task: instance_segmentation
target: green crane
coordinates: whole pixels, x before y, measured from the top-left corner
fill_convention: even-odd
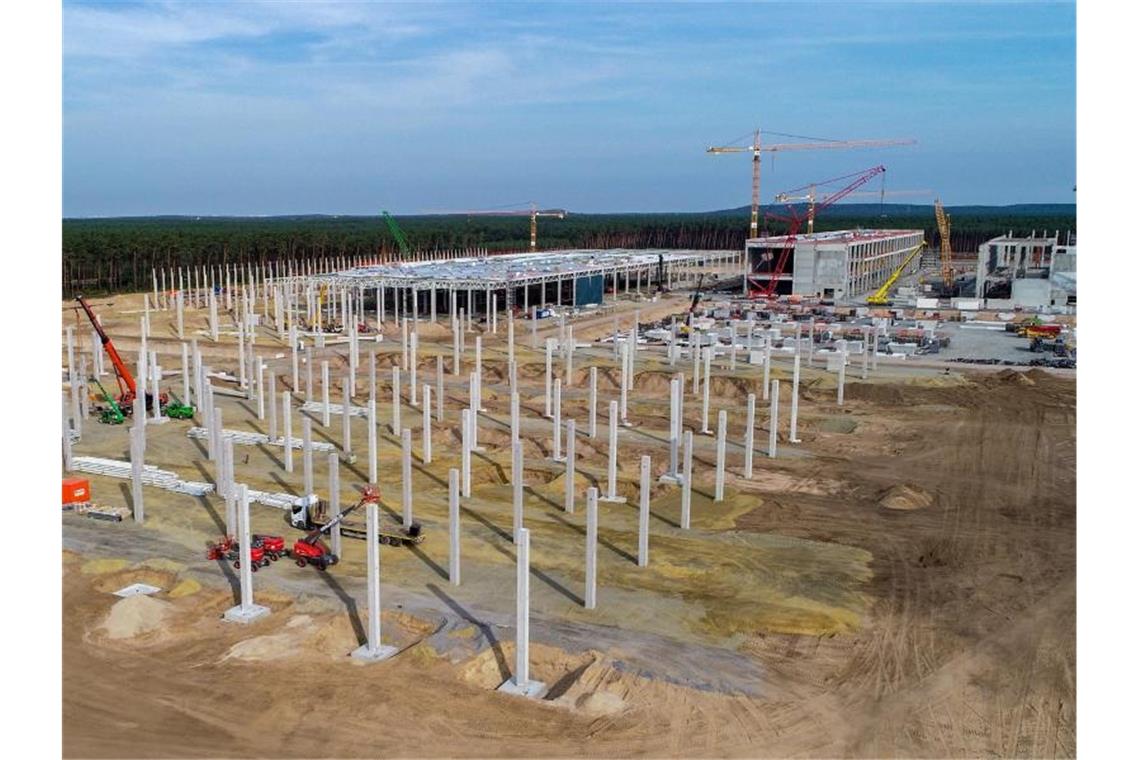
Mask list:
[[[122,424],[125,420],[125,416],[121,408],[115,400],[100,383],[97,378],[91,377],[102,394],[104,399],[110,406],[100,409],[100,422],[107,424]]]
[[[394,218],[385,210],[382,214],[386,223],[400,250],[400,259],[406,259],[410,257],[411,250],[407,240],[404,234],[397,224]]]

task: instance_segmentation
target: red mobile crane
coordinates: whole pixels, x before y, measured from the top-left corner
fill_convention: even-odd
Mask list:
[[[86,314],[97,333],[104,348],[110,358],[115,371],[120,393],[118,403],[123,413],[128,415],[132,413],[134,400],[137,394],[137,387],[133,376],[120,356],[112,341],[96,318],[91,308],[82,295],[77,295],[76,299]],[[154,395],[148,392],[145,399],[146,410],[152,409]],[[160,406],[165,406],[167,399],[166,394],[159,394],[159,400]]]
[[[774,297],[778,283],[793,249],[800,229],[807,216],[798,214],[789,203],[789,215],[785,217],[772,214],[768,216],[787,222],[789,229],[785,241],[775,265],[768,274],[768,283],[752,291],[752,295],[767,298]],[[846,180],[851,180],[847,185],[822,199],[809,212],[812,217],[853,192],[876,176],[883,174],[886,170],[884,166],[880,165],[860,172],[827,180],[791,190],[780,195],[785,196],[820,185],[824,185]]]

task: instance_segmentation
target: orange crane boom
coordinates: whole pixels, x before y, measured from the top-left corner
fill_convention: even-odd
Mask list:
[[[903,145],[912,145],[918,142],[913,139],[870,139],[848,140],[819,140],[812,142],[761,145],[761,129],[754,131],[753,144],[746,146],[710,146],[705,151],[710,154],[752,153],[752,199],[749,238],[759,237],[760,161],[763,152],[777,152],[846,149],[866,147],[883,147]]]
[[[102,327],[89,305],[82,295],[77,295],[76,299],[85,312],[98,335],[103,346],[111,360],[113,366],[115,370],[122,398],[127,400],[128,408],[137,393],[135,380],[109,337]]]

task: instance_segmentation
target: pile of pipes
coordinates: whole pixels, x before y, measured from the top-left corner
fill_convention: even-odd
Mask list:
[[[144,465],[142,469],[142,483],[178,493],[200,496],[213,492],[214,486],[210,483],[180,480],[176,473],[161,470],[152,465]],[[96,457],[82,456],[72,458],[73,469],[81,472],[125,479],[131,479],[131,463]]]

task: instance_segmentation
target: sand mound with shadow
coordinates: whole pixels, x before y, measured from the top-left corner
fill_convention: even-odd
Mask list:
[[[880,498],[879,505],[887,509],[900,510],[913,510],[928,507],[933,503],[933,497],[926,491],[916,486],[908,484],[900,484],[887,489]]]

